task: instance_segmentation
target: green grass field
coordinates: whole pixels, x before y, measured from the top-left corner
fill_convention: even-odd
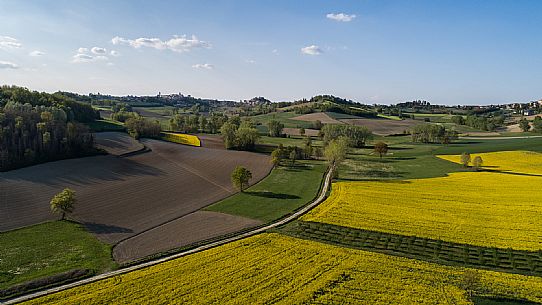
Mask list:
[[[103,120],[97,120],[93,122],[87,123],[87,124],[91,131],[95,132],[116,131],[125,131],[125,129],[124,125],[120,122],[115,121],[106,119],[101,119]]]
[[[115,264],[112,259],[110,246],[102,243],[84,229],[82,225],[66,221],[56,221],[36,225],[16,230],[0,233],[0,289],[4,289],[13,285],[40,278],[76,269],[88,269],[101,272],[115,268]]]
[[[271,174],[262,181],[246,190],[244,193],[239,193],[212,205],[205,210],[207,210],[237,215],[269,222],[279,218],[292,212],[306,204],[317,196],[323,177],[327,167],[324,162],[320,161],[297,161],[295,166],[280,166],[272,170]]]

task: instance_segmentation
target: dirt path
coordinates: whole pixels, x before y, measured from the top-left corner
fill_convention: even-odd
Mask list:
[[[474,140],[496,140],[515,139],[522,139],[537,138],[541,138],[542,136],[542,135],[538,136],[520,136],[502,137],[494,136],[496,137],[459,137],[459,139]]]

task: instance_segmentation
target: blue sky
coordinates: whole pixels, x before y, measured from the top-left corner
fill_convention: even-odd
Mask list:
[[[485,104],[542,99],[542,1],[229,1],[14,1],[0,0],[0,83],[18,85],[41,91],[67,90],[82,93],[98,92],[119,95],[149,95],[180,92],[201,97],[240,100],[262,95],[274,101],[298,99],[319,94],[333,94],[366,103],[394,103],[416,99],[425,99],[433,103],[450,104]]]

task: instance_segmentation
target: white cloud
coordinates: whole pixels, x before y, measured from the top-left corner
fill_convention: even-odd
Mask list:
[[[39,57],[45,55],[45,53],[41,51],[37,50],[31,52],[30,51],[29,56],[35,57]]]
[[[105,48],[97,47],[93,47],[91,50],[91,51],[93,54],[102,55],[107,53],[106,49]]]
[[[278,49],[273,49],[272,52],[273,54],[278,55],[279,55],[279,53]]]
[[[17,64],[5,61],[0,61],[0,69],[17,69],[20,67]]]
[[[319,47],[315,45],[310,45],[312,46],[303,47],[301,50],[302,53],[308,55],[319,55],[323,53],[322,49]]]
[[[334,14],[335,13],[330,13],[325,16],[329,19],[340,22],[349,22],[356,18],[356,15],[352,14],[350,15],[342,13]]]
[[[192,66],[193,68],[200,69],[205,69],[210,70],[214,69],[214,65],[210,65],[212,64],[204,63],[206,64],[196,64]]]
[[[105,48],[93,47],[89,53],[89,49],[84,47],[82,47],[78,49],[76,54],[72,57],[72,63],[83,63],[99,61],[108,61],[109,59],[107,56],[98,54],[107,54]]]
[[[255,60],[251,59],[246,59],[245,62],[249,64],[254,64],[257,62]]]
[[[117,57],[121,55],[120,54],[119,52],[115,50],[111,50],[110,53],[110,55]]]
[[[133,40],[124,38],[118,36],[114,37],[111,41],[114,45],[128,45],[134,48],[148,47],[160,50],[169,50],[182,53],[183,52],[187,52],[193,49],[204,48],[210,48],[211,46],[208,42],[202,41],[195,36],[194,35],[189,38],[185,35],[180,36],[176,36],[168,40],[163,41],[158,38],[138,38]]]
[[[23,46],[22,45],[17,39],[7,36],[0,36],[0,49],[11,49],[20,48]]]

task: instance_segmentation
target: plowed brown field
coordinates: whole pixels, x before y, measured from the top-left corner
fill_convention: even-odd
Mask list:
[[[242,165],[251,170],[253,174],[252,184],[259,181],[269,173],[271,166],[268,156],[247,152],[221,150],[187,146],[155,140],[146,139],[141,142],[152,151],[127,157],[99,156],[51,162],[8,172],[0,173],[0,232],[34,224],[56,218],[49,211],[49,201],[53,195],[67,187],[75,189],[78,200],[73,217],[84,224],[101,240],[113,244],[145,231],[194,212],[235,192],[230,181],[230,175],[235,166]],[[190,235],[192,232],[165,232],[174,236],[181,234]]]

